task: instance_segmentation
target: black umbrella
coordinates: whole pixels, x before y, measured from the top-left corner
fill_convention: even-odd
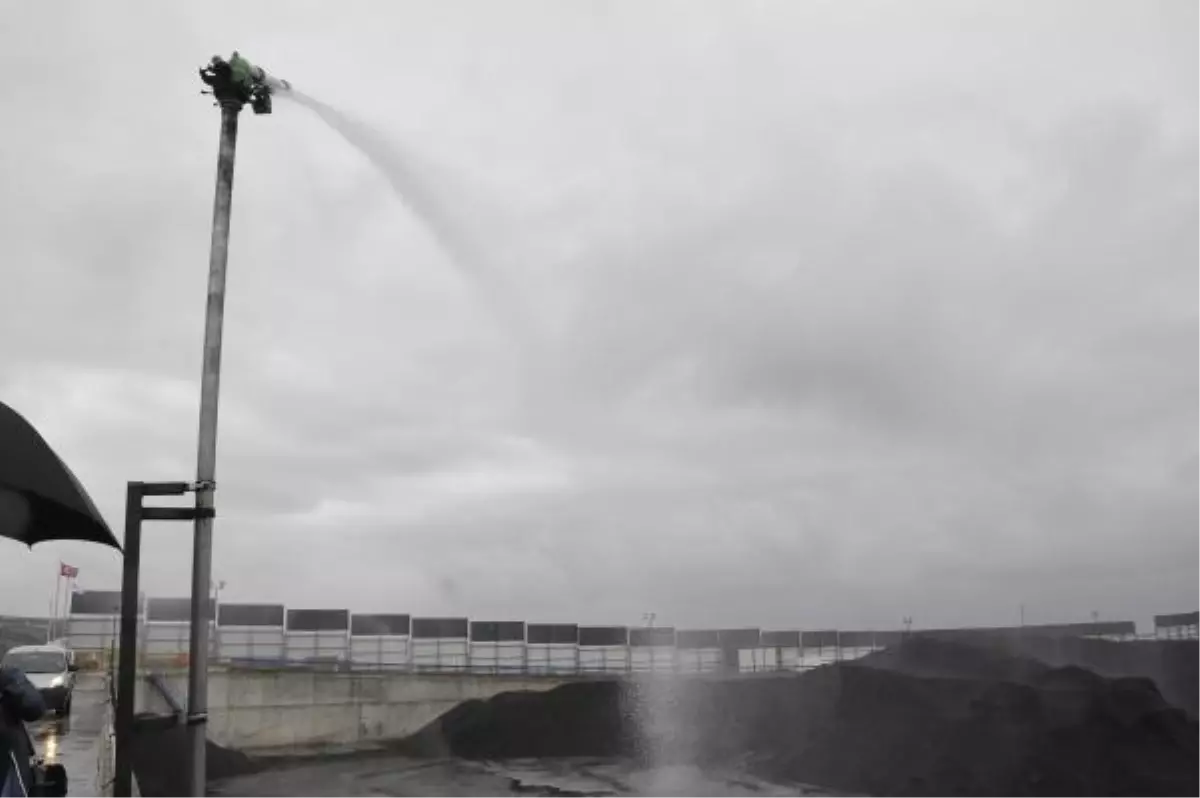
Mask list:
[[[29,545],[50,540],[78,540],[104,544],[120,550],[120,545],[86,491],[63,461],[59,458],[34,427],[13,409],[0,402],[0,535]]]

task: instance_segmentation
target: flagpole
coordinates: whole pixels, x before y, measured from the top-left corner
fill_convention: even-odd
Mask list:
[[[62,609],[63,593],[64,588],[68,580],[61,576],[61,566],[59,578],[56,583],[54,627],[54,633],[52,640],[61,637],[61,625],[59,621]]]
[[[69,614],[69,610],[77,585],[77,570],[74,575],[68,577],[64,586],[64,593],[63,600],[60,606],[59,621],[60,637],[67,637],[67,626],[66,619]]]
[[[62,577],[62,565],[60,561],[57,569],[53,596],[50,603],[50,612],[47,621],[47,643],[52,642],[54,625],[58,613],[60,589]]]

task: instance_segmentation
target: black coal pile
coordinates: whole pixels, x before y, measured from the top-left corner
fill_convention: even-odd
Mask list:
[[[1053,667],[1080,666],[1109,678],[1140,677],[1151,679],[1168,702],[1195,715],[1200,711],[1200,645],[1194,640],[1139,640],[1117,641],[1098,638],[996,635],[982,634],[950,641],[934,637],[918,636],[907,642],[901,655],[901,648],[870,655],[865,661],[880,667],[887,667],[918,675],[938,675],[940,651],[951,658],[946,664],[950,675],[1023,679],[1030,674]]]
[[[1008,646],[1008,650],[1056,666],[1076,665],[1110,677],[1145,677],[1154,681],[1162,695],[1169,703],[1187,710],[1194,716],[1200,712],[1200,645],[1194,640],[1144,640],[1118,641],[1090,638],[1054,638],[1027,636]]]
[[[568,756],[632,756],[660,765],[683,763],[743,767],[768,780],[810,783],[837,791],[887,795],[1193,795],[1200,793],[1197,723],[1184,712],[1167,704],[1149,679],[1109,679],[1078,667],[1055,668],[971,646],[916,640],[884,654],[803,674],[738,679],[670,678],[637,681],[571,684],[545,693],[511,694],[458,707],[410,741],[425,753],[487,759]]]
[[[1052,670],[1051,666],[1041,661],[1018,655],[983,641],[976,643],[951,642],[932,637],[914,636],[900,645],[870,654],[854,662],[854,664],[922,677],[968,678],[989,681],[1033,681]]]
[[[628,756],[634,750],[636,726],[629,714],[621,682],[609,680],[571,683],[546,692],[518,692],[501,694],[485,701],[473,700],[460,704],[402,743],[400,747],[406,753],[425,756],[456,756],[473,759],[509,759],[529,757]]]
[[[841,692],[834,717],[804,748],[780,751],[767,765],[776,774],[874,794],[879,797],[972,796],[983,798],[1200,797],[1200,732],[1180,709],[1170,707],[1146,679],[1105,679],[1078,667],[1046,671],[1021,683],[968,678],[925,677],[861,666],[843,666]]]

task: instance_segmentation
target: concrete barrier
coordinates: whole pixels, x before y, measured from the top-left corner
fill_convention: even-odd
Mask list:
[[[569,680],[565,678],[470,674],[342,673],[285,670],[265,671],[213,670],[209,676],[209,740],[221,746],[259,755],[304,753],[308,749],[365,748],[407,737],[464,701],[489,698],[504,691],[546,691]],[[161,712],[166,708],[143,679],[139,689],[138,708]],[[164,682],[175,696],[186,696],[186,673],[161,674]]]

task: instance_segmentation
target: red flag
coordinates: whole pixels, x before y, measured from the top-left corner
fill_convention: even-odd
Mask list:
[[[60,562],[60,577],[72,579],[77,578],[79,571],[77,567],[65,564]]]

